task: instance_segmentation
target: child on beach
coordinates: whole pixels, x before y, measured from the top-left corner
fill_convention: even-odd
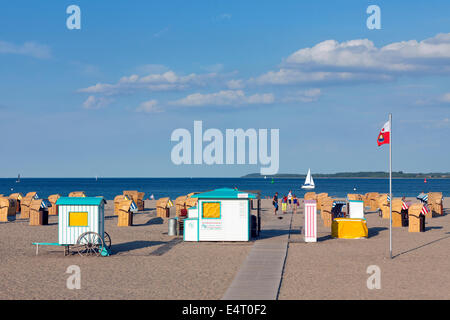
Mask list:
[[[287,198],[285,195],[282,200],[282,213],[285,214],[287,210]]]
[[[293,213],[296,214],[297,208],[299,206],[297,197],[296,196],[295,194],[293,197]]]
[[[287,197],[289,210],[293,211],[292,210],[292,190],[290,190]]]
[[[276,192],[273,198],[273,199],[272,203],[273,202],[274,209],[274,213],[276,216],[278,209],[278,192]]]

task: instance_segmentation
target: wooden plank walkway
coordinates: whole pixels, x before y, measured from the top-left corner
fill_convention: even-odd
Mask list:
[[[284,214],[282,219],[276,219],[269,224],[263,226],[260,239],[256,241],[247,257],[230,286],[222,298],[222,300],[275,300],[277,299],[285,262],[288,246],[289,234],[292,218],[292,214]]]

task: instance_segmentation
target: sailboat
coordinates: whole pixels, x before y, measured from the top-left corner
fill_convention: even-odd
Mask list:
[[[310,169],[308,169],[308,171],[304,184],[300,187],[303,189],[314,189],[315,187],[314,181],[311,175]]]
[[[16,183],[20,183],[20,174],[18,174],[18,179],[17,177]]]

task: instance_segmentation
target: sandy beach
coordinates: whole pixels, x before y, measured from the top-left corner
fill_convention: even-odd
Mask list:
[[[369,239],[331,239],[329,228],[325,228],[318,217],[318,243],[303,243],[303,235],[296,231],[303,227],[304,219],[303,215],[294,215],[289,246],[281,288],[279,294],[279,299],[450,299],[450,236],[450,199],[444,199],[444,207],[447,215],[426,220],[426,231],[422,233],[409,233],[407,228],[393,228],[393,260],[389,259],[389,220],[380,218],[376,213],[366,214],[369,235]],[[368,290],[366,282],[370,275],[365,271],[369,265],[377,265],[381,271],[381,289]]]
[[[134,215],[134,227],[117,227],[117,218],[112,214],[113,200],[107,202],[105,215],[106,225],[105,230],[111,235],[113,255],[109,257],[82,257],[77,254],[64,257],[62,247],[41,247],[37,256],[32,242],[57,242],[57,216],[50,216],[49,226],[28,226],[28,220],[20,220],[20,215],[16,222],[0,224],[0,277],[0,299],[220,299],[252,246],[252,242],[246,243],[184,243],[181,238],[168,236],[167,219],[157,218],[154,210],[156,201],[146,201],[146,212]],[[69,265],[78,265],[81,269],[81,290],[70,290],[66,288],[66,281],[69,275],[65,273]],[[171,214],[176,215],[173,207]]]
[[[191,243],[183,242],[181,238],[168,236],[167,220],[156,217],[154,201],[146,201],[146,210],[134,216],[134,227],[117,227],[117,217],[112,215],[113,201],[108,201],[106,213],[106,231],[111,235],[113,255],[109,257],[82,257],[77,254],[64,257],[62,247],[41,247],[37,256],[32,242],[57,242],[57,217],[51,215],[48,226],[29,226],[27,220],[18,219],[14,222],[0,223],[0,299],[220,299],[230,285],[256,240],[247,243],[235,242],[209,242]],[[395,260],[388,259],[389,221],[381,219],[377,214],[368,214],[369,239],[353,240],[331,239],[329,231],[319,224],[319,242],[306,244],[301,233],[304,217],[300,209],[296,215],[284,214],[283,219],[292,219],[287,256],[278,299],[450,299],[449,255],[450,229],[450,215],[434,218],[427,222],[425,233],[408,233],[407,228],[393,229]],[[81,267],[81,290],[66,289],[67,268],[70,264]],[[367,290],[366,281],[369,276],[366,272],[368,265],[378,265],[381,270],[381,290]],[[274,216],[270,200],[262,200],[262,225],[270,225],[279,217]],[[449,213],[450,201],[445,199],[445,212]],[[271,241],[277,241],[276,233],[271,236]],[[171,216],[175,214],[172,207]]]

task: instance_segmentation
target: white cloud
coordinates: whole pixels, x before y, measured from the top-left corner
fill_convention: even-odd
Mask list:
[[[244,82],[243,80],[237,79],[228,80],[226,84],[229,89],[241,89],[245,87]]]
[[[220,63],[218,63],[216,64],[210,65],[202,67],[202,69],[207,71],[208,72],[216,73],[220,72],[224,69],[224,65]]]
[[[304,90],[295,92],[292,94],[287,96],[283,101],[286,102],[303,102],[305,103],[317,101],[321,95],[322,94],[321,89],[317,88],[313,88],[313,89]]]
[[[431,105],[437,106],[442,105],[440,106],[445,106],[450,103],[450,91],[449,93],[445,93],[439,96],[428,97],[419,99],[415,102],[416,105],[421,106],[433,106]]]
[[[272,93],[256,94],[250,96],[246,96],[242,90],[223,90],[218,92],[205,94],[197,93],[192,94],[182,99],[174,101],[169,104],[180,106],[196,106],[215,105],[219,105],[223,106],[232,105],[261,104],[270,104],[274,102],[274,96]]]
[[[101,97],[96,97],[92,95],[91,95],[84,101],[83,106],[86,109],[99,109],[105,107],[114,101],[115,100],[107,98]]]
[[[419,42],[415,40],[405,41],[392,43],[380,48],[375,47],[372,41],[365,39],[352,40],[340,43],[334,40],[328,40],[320,43],[311,48],[306,48],[299,50],[291,55],[286,60],[286,64],[307,69],[330,70],[330,68],[341,69],[347,71],[360,70],[384,72],[402,72],[420,71],[424,70],[429,71],[436,71],[443,66],[449,69],[450,55],[450,34],[439,34],[434,37]],[[436,65],[436,60],[447,59],[447,63]]]
[[[282,64],[281,68],[277,71],[271,71],[249,81],[258,84],[278,84],[282,85],[300,83],[340,82],[357,81],[380,81],[392,80],[400,76],[420,76],[428,74],[450,74],[450,34],[439,34],[431,38],[419,42],[415,40],[395,42],[380,48],[376,47],[373,42],[367,39],[359,39],[340,42],[333,40],[326,40],[310,48],[303,48],[290,55]]]
[[[210,80],[217,77],[217,73],[199,74],[192,73],[185,76],[178,75],[172,71],[168,71],[160,74],[157,73],[141,76],[135,74],[122,77],[116,84],[99,83],[86,88],[79,89],[78,92],[111,95],[129,93],[136,90],[159,91],[178,90],[185,89],[192,86],[206,86]]]
[[[450,103],[450,93],[446,93],[442,95],[440,99],[440,101],[446,103]]]
[[[306,72],[299,70],[282,68],[278,71],[270,71],[256,78],[252,78],[248,81],[250,84],[263,85],[271,84],[272,85],[313,84],[352,83],[362,81],[386,81],[395,79],[390,75],[380,74],[345,72],[325,72],[321,71],[313,72]]]
[[[236,79],[238,72],[220,73],[223,69],[223,63],[200,67],[211,72],[202,74],[194,73],[186,75],[178,74],[162,65],[149,64],[137,68],[138,74],[127,75],[112,83],[100,83],[77,90],[92,95],[91,101],[85,101],[87,105],[104,105],[97,96],[105,97],[123,94],[132,94],[139,90],[146,91],[186,91],[190,93],[183,98],[175,101],[163,101],[163,106],[196,106],[215,105],[232,106],[275,103],[274,94],[258,92],[249,96],[242,90],[250,86],[254,90],[260,86],[271,85],[287,86],[290,90],[278,101],[283,102],[312,102],[318,100],[322,93],[319,88],[328,85],[392,81],[402,77],[419,77],[427,75],[450,75],[450,33],[448,34],[439,34],[431,38],[420,41],[412,40],[391,43],[382,47],[376,47],[373,42],[367,39],[359,39],[340,42],[333,40],[326,40],[308,48],[303,48],[288,56],[278,68],[249,79]],[[155,99],[141,105],[137,109],[142,112],[155,112],[159,107]],[[450,94],[425,102],[418,102],[418,104],[435,103],[449,103]],[[200,87],[213,93],[198,93]],[[305,88],[316,88],[307,90],[298,90],[299,85]]]
[[[142,102],[136,110],[138,112],[149,113],[153,113],[162,112],[162,110],[158,105],[158,101],[156,100],[149,100],[149,101]]]
[[[46,59],[51,58],[51,52],[50,47],[33,42],[26,42],[22,45],[18,45],[8,42],[4,41],[0,41],[0,53],[9,54],[16,54],[30,56],[36,58],[42,59]]]

